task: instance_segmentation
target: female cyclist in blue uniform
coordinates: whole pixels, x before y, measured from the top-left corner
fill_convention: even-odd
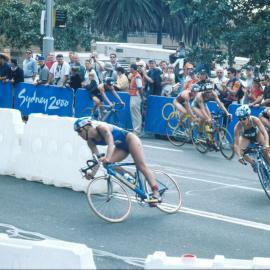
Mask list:
[[[125,159],[130,153],[135,162],[136,166],[142,173],[152,189],[153,195],[148,202],[153,203],[160,202],[161,200],[158,190],[158,186],[155,180],[154,174],[147,166],[145,162],[142,144],[140,139],[134,134],[116,126],[102,122],[94,121],[89,117],[84,117],[76,120],[74,124],[74,130],[78,133],[80,137],[87,141],[88,146],[93,154],[98,154],[97,145],[107,145],[107,151],[105,156],[100,159],[103,164],[119,162]],[[94,175],[90,175],[89,178],[95,177]]]
[[[245,161],[249,162],[253,168],[254,172],[257,172],[257,166],[254,160],[247,156],[248,155],[243,156],[243,150],[247,148],[249,144],[254,143],[259,143],[264,146],[263,154],[269,165],[270,163],[270,159],[268,151],[269,151],[269,137],[267,132],[265,128],[259,118],[250,115],[251,111],[248,105],[243,105],[236,109],[236,113],[235,113],[239,120],[236,125],[234,129],[234,148],[237,155],[240,163],[245,164]]]

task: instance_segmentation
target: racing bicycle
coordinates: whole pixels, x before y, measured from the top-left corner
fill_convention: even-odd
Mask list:
[[[131,202],[138,202],[139,205],[144,206],[152,206],[148,203],[148,199],[153,195],[151,189],[140,171],[136,168],[135,163],[110,163],[105,165],[104,164],[105,173],[104,175],[93,178],[90,182],[87,189],[87,197],[89,205],[95,214],[104,220],[114,223],[121,222],[127,218],[131,210]],[[169,175],[161,171],[154,171],[155,178],[159,186],[159,192],[162,198],[162,202],[156,203],[156,207],[162,211],[168,213],[175,213],[181,208],[181,193],[178,183]],[[87,166],[80,170],[83,176],[86,176],[89,170],[91,172],[94,168],[100,164],[99,158],[105,154],[97,156],[93,154],[93,159],[86,162]],[[134,174],[125,168],[130,167],[130,166],[136,169]],[[125,175],[120,171],[125,170]],[[129,177],[125,176],[128,172]]]
[[[270,167],[264,157],[262,150],[263,150],[263,146],[257,143],[256,144],[252,144],[245,149],[244,151],[244,155],[246,155],[250,154],[255,157],[255,161],[257,164],[258,172],[258,176],[262,187],[265,193],[269,200],[270,200]],[[245,162],[244,164],[246,165],[247,163]]]

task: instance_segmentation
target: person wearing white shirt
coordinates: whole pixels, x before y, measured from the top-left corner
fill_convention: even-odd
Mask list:
[[[84,87],[90,83],[89,76],[90,71],[93,74],[94,78],[95,82],[96,80],[97,86],[99,83],[99,79],[96,72],[93,68],[90,60],[86,59],[88,60],[85,60],[85,70],[84,81],[82,82],[82,86]]]
[[[225,87],[228,80],[224,75],[224,70],[222,68],[218,68],[216,71],[216,75],[217,77],[213,79],[213,83],[215,84],[215,89],[220,93],[224,92]]]
[[[63,55],[62,54],[58,54],[56,57],[56,61],[52,66],[50,70],[50,72],[49,79],[47,84],[52,84],[61,87],[65,87],[65,85],[69,77],[70,71],[70,67],[68,63],[64,61]]]

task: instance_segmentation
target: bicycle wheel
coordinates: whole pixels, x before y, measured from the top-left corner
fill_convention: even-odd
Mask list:
[[[220,131],[219,132],[218,139],[219,137],[219,145],[221,153],[226,159],[230,160],[233,158],[234,154],[234,149],[233,145],[234,143],[233,139],[231,135],[226,128],[222,127]]]
[[[171,120],[172,119],[168,119],[166,127],[166,132],[168,140],[174,145],[177,146],[181,146],[185,144],[187,140],[187,136],[185,128],[183,123],[179,122],[179,119],[175,119],[175,118],[172,114],[172,118],[176,121],[178,121],[178,123],[175,128],[172,129],[169,124]]]
[[[265,193],[269,200],[270,200],[270,178],[269,165],[268,167],[265,160],[263,160],[260,164],[259,162],[258,170],[258,174],[260,182]]]
[[[167,121],[169,119],[170,115],[170,114],[175,112],[175,108],[173,104],[172,103],[168,103],[164,105],[162,109],[162,116],[165,121]]]
[[[162,202],[157,204],[157,208],[164,212],[169,213],[174,213],[178,211],[180,209],[182,201],[181,195],[180,188],[176,181],[170,176],[166,173],[161,171],[155,170],[153,172],[155,176],[155,178],[158,184],[159,188],[160,195],[162,196]]]
[[[89,184],[87,191],[87,197],[89,205],[96,215],[105,220],[114,223],[121,222],[127,218],[130,212],[131,208],[131,200],[129,194],[124,185],[117,180],[111,177],[109,178],[102,176],[92,180]]]
[[[192,142],[196,149],[201,153],[206,153],[208,150],[206,139],[206,135],[205,130],[201,130],[202,128],[198,125],[196,124],[192,127],[191,132],[191,136]]]

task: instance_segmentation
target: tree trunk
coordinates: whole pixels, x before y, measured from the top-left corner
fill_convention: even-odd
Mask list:
[[[122,37],[123,41],[126,42],[127,42],[127,38],[128,32],[125,30],[123,30]]]
[[[157,37],[157,44],[160,44],[161,46],[162,42],[162,27],[163,29],[162,24],[162,20],[161,17],[158,21]]]
[[[228,63],[230,67],[233,66],[234,62],[234,59],[232,49],[231,41],[229,41],[228,44]]]

